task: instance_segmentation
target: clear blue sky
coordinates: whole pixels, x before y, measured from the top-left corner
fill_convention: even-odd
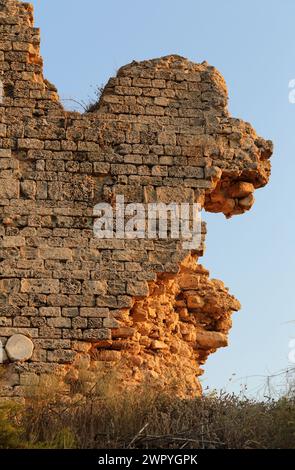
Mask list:
[[[61,97],[87,100],[93,93],[93,87],[106,82],[109,77],[114,75],[119,67],[133,60],[141,60],[176,53],[198,62],[205,60],[218,68],[226,79],[230,94],[230,111],[232,115],[251,122],[259,134],[274,141],[275,149],[271,182],[267,187],[256,192],[256,202],[250,213],[227,220],[220,214],[205,214],[208,223],[207,252],[201,262],[211,271],[211,275],[224,281],[243,306],[242,310],[234,316],[234,323],[230,338],[230,346],[212,355],[205,366],[204,384],[212,388],[238,391],[244,379],[228,382],[233,372],[239,377],[266,375],[292,365],[288,361],[288,341],[295,336],[295,323],[285,323],[295,319],[294,250],[295,105],[288,102],[288,82],[295,77],[295,33],[294,28],[295,0],[205,0],[151,0],[147,2],[132,0],[49,0],[35,0],[36,24],[42,28],[42,51],[45,61],[45,76],[57,85]],[[254,392],[264,383],[262,377],[253,377],[248,380],[249,390]]]

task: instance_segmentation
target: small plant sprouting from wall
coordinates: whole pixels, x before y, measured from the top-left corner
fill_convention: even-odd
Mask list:
[[[63,102],[67,102],[72,103],[77,106],[78,106],[80,110],[84,113],[89,113],[94,112],[98,110],[100,105],[100,100],[102,95],[104,91],[105,86],[106,85],[102,84],[95,87],[94,88],[94,93],[92,97],[88,95],[88,99],[87,101],[81,100],[81,101],[75,98],[66,98],[62,99]]]
[[[102,83],[100,86],[96,86],[95,90],[94,91],[94,99],[90,100],[86,106],[86,112],[88,113],[97,111],[99,109],[100,101],[101,98],[104,91],[105,86]]]

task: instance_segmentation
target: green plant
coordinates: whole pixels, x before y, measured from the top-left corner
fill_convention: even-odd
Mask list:
[[[23,431],[19,418],[20,406],[15,403],[5,402],[0,404],[0,449],[16,448],[23,447],[22,437]]]

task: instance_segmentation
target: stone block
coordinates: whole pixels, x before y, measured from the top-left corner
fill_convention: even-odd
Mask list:
[[[11,361],[21,361],[21,362],[29,360],[32,356],[34,347],[34,345],[31,339],[21,334],[15,334],[9,338],[7,342],[5,347],[7,355]]]
[[[59,284],[59,280],[47,279],[22,279],[21,282],[21,292],[26,293],[38,293],[49,294],[58,293],[59,291],[60,286]]]
[[[19,183],[17,180],[10,178],[0,178],[0,199],[17,199],[19,196]]]
[[[222,333],[213,331],[200,331],[196,333],[196,341],[199,347],[203,349],[214,349],[227,346],[228,344],[228,340],[226,335]]]

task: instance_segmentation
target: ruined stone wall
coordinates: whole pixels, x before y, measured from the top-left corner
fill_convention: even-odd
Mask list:
[[[206,63],[196,64],[176,55],[142,62],[134,62],[120,69],[115,77],[109,80],[99,102],[90,112],[81,114],[64,110],[54,86],[43,77],[39,30],[33,26],[32,5],[14,0],[0,0],[0,67],[3,97],[0,107],[0,272],[0,354],[3,364],[0,393],[2,397],[25,397],[45,374],[58,374],[67,384],[65,390],[75,387],[81,378],[91,387],[99,378],[101,367],[117,368],[123,386],[150,380],[183,396],[192,396],[200,392],[198,377],[202,372],[200,368],[210,353],[227,344],[231,313],[239,309],[239,304],[219,280],[210,280],[209,274],[197,261],[203,252],[203,246],[187,251],[179,240],[143,239],[96,239],[93,234],[94,206],[102,201],[114,204],[116,195],[124,195],[126,202],[199,202],[207,211],[222,212],[228,217],[249,210],[254,202],[253,191],[268,183],[272,143],[257,136],[250,124],[231,117],[227,110],[227,90],[223,79],[217,70]]]

